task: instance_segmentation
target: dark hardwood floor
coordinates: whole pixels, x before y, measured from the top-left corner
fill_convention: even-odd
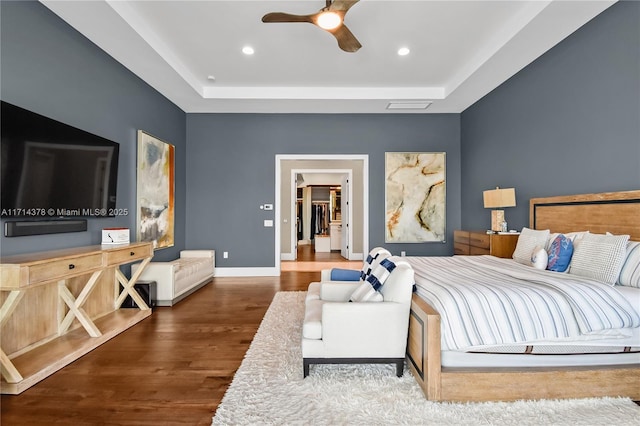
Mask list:
[[[214,413],[243,358],[276,291],[306,290],[308,283],[319,278],[319,272],[312,267],[297,268],[310,270],[283,271],[280,277],[215,278],[207,285],[173,307],[156,307],[150,317],[44,380],[19,395],[1,395],[0,422],[3,426],[24,425],[209,425]],[[301,246],[297,258],[311,266],[316,258],[311,246]],[[344,262],[337,252],[318,254],[323,262]]]

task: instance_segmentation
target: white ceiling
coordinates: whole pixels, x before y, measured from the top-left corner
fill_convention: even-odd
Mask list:
[[[615,2],[566,0],[438,1],[360,0],[346,15],[345,24],[363,45],[356,53],[341,51],[332,35],[308,23],[261,23],[261,17],[268,12],[315,13],[326,4],[324,0],[256,1],[145,1],[107,0],[75,1],[41,0],[47,7],[186,112],[379,113],[425,113],[461,112]],[[388,110],[389,101],[415,102],[432,101],[426,110]],[[252,56],[244,55],[241,50],[248,44],[256,50]],[[412,51],[406,57],[395,52],[404,45]]]

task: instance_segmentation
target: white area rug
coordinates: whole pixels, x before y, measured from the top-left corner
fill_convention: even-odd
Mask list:
[[[640,425],[640,407],[626,398],[599,398],[572,400],[523,401],[509,403],[434,403],[426,400],[410,372],[406,368],[403,378],[396,377],[394,365],[311,365],[310,375],[304,380],[300,344],[305,292],[278,292],[274,298],[243,361],[213,418],[213,425],[479,425]]]

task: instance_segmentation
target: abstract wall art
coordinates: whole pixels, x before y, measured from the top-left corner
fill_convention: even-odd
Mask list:
[[[385,243],[408,243],[441,242],[445,241],[445,197],[446,193],[445,170],[445,152],[424,153],[388,152],[385,155],[385,207],[386,211],[385,236]]]
[[[138,137],[137,186],[137,241],[153,242],[154,248],[166,248],[174,245],[174,180],[175,175],[174,164],[175,147],[139,129]]]

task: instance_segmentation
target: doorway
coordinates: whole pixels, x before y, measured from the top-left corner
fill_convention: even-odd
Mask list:
[[[278,275],[281,269],[281,260],[286,261],[293,260],[297,258],[295,223],[296,188],[295,184],[297,171],[303,171],[307,173],[333,173],[345,176],[352,176],[349,186],[353,189],[347,199],[349,203],[349,232],[345,241],[349,241],[349,252],[347,256],[349,261],[361,261],[364,257],[364,253],[368,253],[368,203],[368,155],[308,155],[285,154],[276,156],[276,175],[275,220],[275,262]]]

